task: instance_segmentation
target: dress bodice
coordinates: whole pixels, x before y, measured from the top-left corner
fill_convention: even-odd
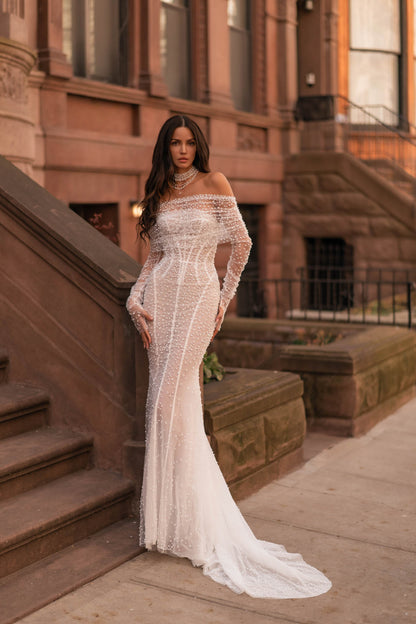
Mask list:
[[[251,241],[240,213],[234,196],[210,194],[194,194],[161,202],[155,223],[150,230],[150,253],[137,282],[133,287],[128,303],[128,307],[136,302],[142,304],[145,285],[150,274],[163,257],[163,265],[168,260],[180,264],[181,282],[188,267],[196,262],[213,262],[217,245],[223,243],[231,243],[231,252],[221,292],[221,305],[225,310],[234,295],[242,272],[247,261],[251,245]]]
[[[179,258],[185,257],[189,260],[213,259],[217,245],[219,225],[214,215],[197,207],[180,205],[182,207],[171,210],[164,210],[158,215],[157,222],[152,233],[154,240],[154,245],[163,252],[163,256],[175,256]]]

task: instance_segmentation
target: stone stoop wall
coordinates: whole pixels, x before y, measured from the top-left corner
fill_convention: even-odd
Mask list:
[[[5,159],[0,158],[0,346],[7,350],[11,362],[9,374],[10,381],[31,383],[47,391],[51,398],[51,425],[93,434],[94,440],[95,466],[123,472],[140,484],[144,447],[144,410],[147,385],[147,361],[139,338],[125,308],[125,302],[132,284],[140,272],[140,265]]]
[[[270,370],[281,370],[280,354],[284,346],[293,342],[298,336],[298,330],[306,330],[315,331],[321,329],[336,336],[348,336],[367,327],[361,324],[329,323],[300,320],[296,321],[281,319],[260,319],[231,317],[225,319],[220,332],[213,341],[212,350],[216,352],[220,361],[224,366]]]
[[[306,265],[305,237],[341,237],[354,248],[354,265],[358,267],[416,268],[416,239],[414,199],[357,159],[345,153],[308,153],[291,157],[286,163],[284,187],[284,227],[282,256],[283,260],[283,278],[297,278],[296,268]]]
[[[206,431],[220,467],[234,497],[241,499],[298,465],[302,460],[302,446],[306,429],[305,411],[302,397],[303,385],[298,375],[273,371],[264,371],[244,369],[229,369],[223,381],[210,383],[204,387],[205,402],[204,417]]]
[[[321,347],[293,345],[284,347],[279,355],[282,369],[300,374],[305,384],[304,397],[308,426],[313,430],[319,430],[340,435],[354,436],[366,432],[379,421],[391,413],[415,394],[416,372],[416,336],[414,332],[396,327],[378,327],[365,330],[336,342]]]

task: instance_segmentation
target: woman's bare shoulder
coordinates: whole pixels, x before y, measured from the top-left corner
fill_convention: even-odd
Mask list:
[[[205,192],[209,194],[228,195],[233,195],[233,192],[229,182],[225,176],[221,172],[215,171],[207,173],[202,181],[205,188]]]

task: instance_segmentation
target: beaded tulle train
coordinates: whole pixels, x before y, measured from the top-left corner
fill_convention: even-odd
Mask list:
[[[141,306],[154,317],[149,324],[152,341],[148,354],[150,375],[146,415],[146,452],[140,516],[140,541],[146,548],[188,558],[207,575],[238,593],[245,592],[253,597],[296,598],[318,595],[327,591],[332,584],[322,573],[305,563],[300,555],[287,553],[285,547],[256,539],[233,500],[205,435],[199,381],[199,366],[213,333],[219,302],[225,309],[233,296],[249,253],[251,243],[234,198],[229,196],[195,195],[162,203],[151,233],[151,250],[140,276],[131,293],[127,306],[133,318]],[[214,262],[217,244],[230,241],[232,250],[221,293]]]

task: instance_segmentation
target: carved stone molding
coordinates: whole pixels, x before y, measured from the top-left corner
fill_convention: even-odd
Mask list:
[[[238,125],[237,140],[237,149],[244,151],[261,152],[267,152],[267,132],[265,128],[245,125]]]
[[[21,68],[12,66],[3,61],[0,61],[0,97],[6,98],[22,102],[26,102],[27,100],[26,88],[27,84],[27,77]]]
[[[34,52],[29,48],[16,42],[0,37],[0,97],[23,103],[27,102],[27,77],[35,62],[36,56]]]

